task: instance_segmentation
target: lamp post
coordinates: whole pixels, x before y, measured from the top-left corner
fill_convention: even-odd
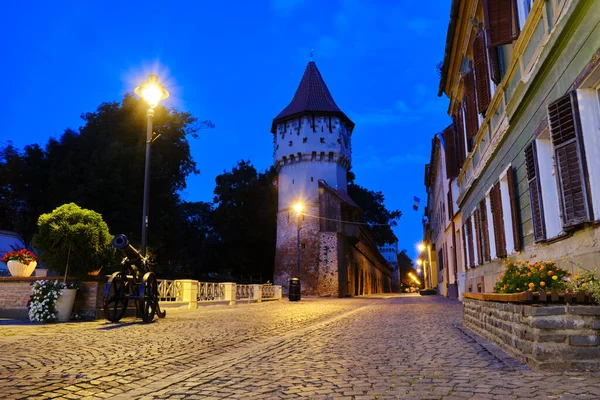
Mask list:
[[[160,100],[167,98],[169,94],[162,84],[158,83],[158,77],[153,74],[149,74],[146,82],[135,88],[135,93],[146,101],[150,107],[147,112],[147,124],[146,147],[144,182],[143,211],[142,222],[141,254],[144,258],[146,255],[147,236],[148,222],[149,188],[150,159],[153,128],[154,108],[159,104]]]
[[[297,214],[297,277],[290,280],[289,295],[289,301],[299,301],[301,296],[300,270],[300,233],[301,227],[300,222],[300,218],[303,208],[303,204],[298,201],[293,207]]]

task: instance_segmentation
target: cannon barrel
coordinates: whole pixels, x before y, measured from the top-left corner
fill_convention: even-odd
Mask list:
[[[134,248],[130,243],[127,237],[123,234],[119,234],[114,237],[112,243],[114,247],[122,252],[127,258],[129,262],[137,264],[138,263],[143,262],[143,258],[139,251]]]

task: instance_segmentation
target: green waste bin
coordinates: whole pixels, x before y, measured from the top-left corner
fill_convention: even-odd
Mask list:
[[[289,293],[288,295],[289,301],[300,301],[301,295],[301,289],[300,282],[299,278],[293,278],[291,279],[290,280],[289,289]]]

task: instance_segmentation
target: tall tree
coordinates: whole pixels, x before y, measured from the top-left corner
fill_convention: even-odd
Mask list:
[[[276,174],[274,168],[259,174],[249,161],[240,161],[230,172],[226,172],[216,177],[216,184],[214,202],[216,206],[213,221],[214,227],[222,241],[222,246],[226,249],[223,267],[230,269],[234,275],[245,274],[262,274],[263,280],[272,279],[275,250],[277,201],[277,189],[274,185]]]
[[[348,194],[357,204],[363,211],[361,222],[368,224],[368,229],[377,245],[382,246],[386,243],[396,242],[397,238],[391,228],[397,225],[397,221],[401,216],[401,211],[397,210],[388,210],[384,204],[384,196],[382,192],[369,190],[354,183],[355,176],[353,172],[348,172]]]
[[[102,103],[96,111],[82,114],[84,125],[76,131],[68,129],[57,139],[50,139],[43,150],[39,145],[27,146],[21,153],[9,145],[0,151],[0,210],[7,210],[6,216],[0,217],[0,228],[16,230],[27,240],[35,233],[35,222],[41,213],[46,213],[63,204],[72,202],[102,214],[112,233],[125,233],[135,246],[139,246],[141,231],[141,218],[145,153],[146,103],[131,95],[126,95],[121,102]],[[149,250],[163,263],[177,251],[173,246],[167,246],[170,238],[179,236],[173,228],[179,224],[173,222],[182,217],[179,192],[186,187],[186,177],[199,172],[189,150],[188,136],[197,136],[198,129],[213,125],[206,121],[201,123],[190,114],[159,106],[155,109],[154,130],[159,136],[153,141],[150,179]]]
[[[398,262],[399,277],[400,279],[401,287],[414,286],[415,284],[414,280],[412,280],[409,274],[411,274],[416,277],[420,276],[414,268],[413,260],[407,255],[407,250],[405,249],[399,253],[397,258]]]

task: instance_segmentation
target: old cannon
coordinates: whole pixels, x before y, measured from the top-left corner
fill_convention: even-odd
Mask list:
[[[147,258],[143,257],[135,248],[130,245],[129,241],[125,235],[121,234],[114,237],[112,242],[113,246],[121,251],[125,257],[122,263],[122,270],[112,274],[104,288],[104,314],[106,319],[112,322],[118,322],[124,315],[127,309],[129,301],[135,301],[137,316],[141,317],[144,322],[151,322],[156,314],[160,319],[166,317],[166,312],[160,310],[159,301],[158,284],[155,273],[150,271]],[[143,275],[140,281],[141,273]]]

